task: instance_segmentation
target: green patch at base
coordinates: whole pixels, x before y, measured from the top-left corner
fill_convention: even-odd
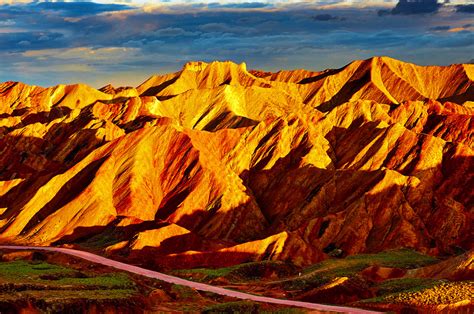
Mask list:
[[[309,273],[323,269],[334,268],[365,268],[374,265],[386,267],[401,268],[411,269],[425,266],[439,262],[439,260],[430,256],[422,254],[416,251],[405,249],[400,250],[394,250],[373,254],[360,254],[349,256],[343,259],[330,259],[316,264],[304,269],[303,273]]]
[[[212,305],[204,308],[203,313],[261,313],[292,314],[305,313],[305,311],[297,308],[285,308],[287,307],[279,308],[271,308],[267,305],[260,303],[248,301],[238,301],[234,302],[229,302],[217,304]]]
[[[188,278],[194,280],[194,281],[205,282],[218,278],[225,278],[233,282],[244,280],[253,280],[262,278],[265,272],[274,272],[278,276],[294,274],[294,266],[288,264],[280,261],[260,261],[258,262],[253,262],[240,264],[228,267],[212,269],[214,268],[202,268],[178,270],[172,272],[174,275]]]
[[[0,284],[5,284],[12,283],[17,285],[24,284],[37,284],[47,286],[50,288],[60,288],[64,286],[91,287],[106,289],[134,289],[136,284],[124,273],[117,272],[100,275],[85,274],[70,268],[44,262],[33,262],[20,260],[9,262],[0,262]]]
[[[113,272],[105,274],[99,274],[89,271],[83,272],[64,266],[36,261],[17,260],[9,262],[0,262],[0,308],[8,312],[15,312],[25,307],[31,306],[41,312],[49,313],[74,312],[87,312],[90,307],[94,307],[115,309],[115,307],[136,308],[139,301],[139,295],[138,286],[123,272]]]
[[[125,289],[108,289],[104,290],[27,290],[14,292],[10,291],[7,293],[0,293],[0,300],[5,301],[29,300],[32,299],[42,300],[49,303],[57,301],[62,303],[73,300],[80,300],[84,299],[95,300],[104,300],[127,299],[131,297],[135,294],[135,290]]]
[[[201,299],[200,298],[200,294],[195,290],[190,287],[179,285],[173,284],[171,287],[171,293],[175,294],[178,299],[193,300]]]
[[[394,293],[401,292],[413,292],[421,290],[435,286],[447,282],[444,280],[438,280],[427,278],[399,278],[395,279],[390,279],[382,282],[376,286],[377,290],[377,294],[381,296]]]
[[[387,267],[400,268],[410,269],[417,268],[433,264],[439,262],[437,258],[427,255],[421,253],[413,250],[407,249],[402,249],[400,250],[392,250],[378,253],[374,254],[360,254],[347,257],[346,260],[351,260],[363,262],[367,263],[371,265],[375,265]]]
[[[29,281],[38,278],[42,275],[64,275],[73,274],[74,270],[60,266],[51,264],[44,262],[33,262],[18,260],[19,261],[5,262],[0,262],[0,279],[20,281],[25,280]]]
[[[286,280],[284,285],[287,289],[296,290],[301,290],[318,286],[325,284],[338,277],[353,277],[365,269],[370,266],[376,266],[398,268],[409,269],[421,267],[439,262],[436,258],[411,250],[405,249],[401,250],[395,250],[383,252],[375,254],[360,254],[338,259],[329,259],[316,264],[304,269],[301,276]]]
[[[284,262],[278,261],[264,261],[240,264],[228,267],[214,269],[210,268],[203,268],[179,270],[172,271],[172,274],[178,276],[187,278],[194,281],[203,282],[207,282],[219,278],[224,278],[234,283],[245,282],[250,282],[263,278],[265,272],[274,272],[280,280],[275,279],[275,284],[282,285],[285,289],[294,290],[303,290],[319,286],[327,283],[338,277],[353,277],[365,269],[370,266],[376,266],[409,269],[421,267],[439,262],[436,258],[408,249],[386,251],[375,254],[360,254],[338,259],[332,258],[310,266],[300,271],[294,266]]]
[[[129,278],[126,274],[120,273],[112,273],[100,276],[81,278],[63,278],[59,279],[54,283],[61,285],[69,285],[90,286],[106,288],[111,289],[124,288],[128,289],[132,289],[136,286]]]
[[[410,282],[405,279],[390,280],[393,282],[384,282],[385,286],[400,287],[399,292],[389,293],[373,298],[359,301],[361,304],[366,303],[392,303],[418,305],[424,304],[427,305],[452,304],[463,301],[473,301],[474,281],[467,281],[449,282],[445,280],[434,280],[414,278],[412,282]],[[401,288],[403,284],[407,284],[406,289]]]

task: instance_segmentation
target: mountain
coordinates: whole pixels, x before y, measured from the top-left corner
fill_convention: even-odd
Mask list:
[[[472,249],[474,165],[473,156],[474,65],[419,66],[384,57],[352,62],[343,68],[316,72],[300,70],[273,73],[247,69],[246,65],[229,62],[191,62],[175,73],[152,77],[136,88],[106,86],[98,90],[82,84],[44,88],[9,81],[0,85],[0,242],[45,245],[72,245],[138,261],[151,267],[171,267],[224,266],[255,260],[286,260],[300,266],[309,265],[335,255],[342,256],[401,248],[412,248],[431,255],[452,255]]]

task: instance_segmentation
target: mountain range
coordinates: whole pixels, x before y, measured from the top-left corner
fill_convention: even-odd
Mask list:
[[[299,266],[307,266],[334,256],[341,257],[361,253],[375,253],[390,249],[409,248],[434,256],[450,256],[471,250],[473,237],[474,165],[473,159],[474,65],[420,66],[385,57],[375,57],[367,60],[355,61],[342,68],[316,72],[304,70],[269,72],[247,69],[246,65],[229,62],[189,62],[177,73],[153,76],[136,88],[106,86],[98,90],[83,84],[40,87],[17,82],[0,83],[0,242],[5,244],[62,245],[89,249],[156,268],[218,267],[259,260],[284,260]]]

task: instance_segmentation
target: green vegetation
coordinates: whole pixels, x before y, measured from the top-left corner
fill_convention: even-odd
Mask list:
[[[195,290],[189,287],[180,285],[173,284],[171,287],[171,293],[175,294],[178,300],[179,299],[192,300],[196,300],[201,298],[199,293]]]
[[[42,261],[38,262],[32,261],[19,260],[8,262],[0,262],[0,308],[8,309],[8,311],[14,311],[13,305],[32,304],[43,312],[68,312],[77,306],[85,306],[84,310],[90,304],[100,305],[107,304],[114,306],[126,306],[135,302],[138,292],[136,285],[125,273],[115,272],[100,274],[89,272],[83,272],[70,268]]]
[[[123,240],[119,239],[121,238],[117,238],[117,235],[115,234],[113,229],[106,229],[105,231],[94,236],[93,236],[85,241],[86,242],[81,242],[81,246],[88,248],[95,249],[102,249],[109,246],[116,244]]]
[[[436,280],[428,278],[398,278],[394,279],[387,280],[381,283],[377,287],[377,294],[383,296],[381,295],[385,295],[400,292],[404,292],[410,291],[412,292],[429,288],[433,287],[446,281],[442,280]]]
[[[407,291],[390,295],[385,297],[386,301],[397,303],[433,305],[444,304],[452,304],[464,301],[472,301],[474,294],[474,281],[460,281],[458,282],[445,282],[434,285],[434,286],[414,291]]]
[[[208,268],[204,268],[181,270],[172,271],[174,275],[188,278],[194,280],[194,281],[207,282],[217,278],[225,278],[232,282],[256,280],[265,276],[265,274],[274,273],[278,276],[287,276],[293,274],[295,270],[294,266],[278,261],[262,261],[258,262],[245,263],[228,267],[214,269]]]
[[[79,290],[27,290],[15,292],[0,293],[0,300],[5,301],[5,300],[14,301],[20,299],[35,299],[44,301],[49,303],[54,301],[63,302],[80,299],[103,300],[126,299],[134,295],[135,291],[127,289],[120,289],[90,290],[84,289],[86,290],[77,289]]]
[[[472,300],[473,296],[474,282],[470,281],[449,282],[442,280],[432,280],[429,282],[421,282],[419,286],[413,286],[410,288],[401,290],[400,292],[391,293],[373,298],[360,301],[362,303],[395,303],[411,305],[428,305],[451,304],[463,301],[468,301]],[[400,279],[399,281],[405,281],[404,279]],[[404,284],[402,282],[398,284]]]
[[[260,307],[258,303],[246,301],[239,301],[235,302],[230,302],[217,304],[206,307],[203,311],[203,313],[257,313]]]
[[[346,260],[353,260],[358,261],[365,262],[371,265],[375,265],[387,267],[401,268],[410,269],[417,268],[425,266],[439,262],[439,260],[431,256],[425,255],[416,251],[407,249],[402,249],[400,250],[392,250],[379,253],[375,254],[360,254],[347,257]]]
[[[360,264],[348,265],[340,265],[334,265],[334,267],[321,268],[309,273],[304,273],[302,276],[289,279],[283,282],[286,289],[293,290],[304,290],[322,285],[328,283],[334,279],[340,277],[352,277],[354,276],[366,267]]]
[[[99,288],[114,289],[121,288],[130,289],[134,289],[134,284],[129,278],[126,274],[120,273],[112,273],[104,275],[92,277],[80,278],[70,278],[66,277],[57,280],[56,283],[62,285],[70,285],[93,286]]]
[[[319,286],[329,282],[338,277],[353,277],[366,268],[371,266],[395,267],[408,269],[420,267],[432,264],[439,261],[432,257],[411,250],[403,249],[383,252],[375,254],[361,254],[352,256],[342,259],[329,259],[304,269],[301,276],[289,279],[284,282],[284,286],[288,289],[293,290],[303,290]]]
[[[55,289],[59,288],[66,289],[71,289],[75,287],[80,287],[83,289],[134,289],[135,286],[132,280],[124,273],[117,272],[101,275],[88,275],[69,268],[44,262],[31,262],[19,260],[20,261],[6,262],[0,263],[0,283],[15,283],[16,285],[27,284],[32,284],[41,285],[50,289]]]
[[[304,313],[304,311],[300,309],[296,308],[285,308],[287,307],[279,308],[271,308],[266,309],[267,305],[260,303],[248,301],[239,301],[235,302],[231,302],[216,304],[206,307],[203,311],[203,313],[254,313],[291,314]]]
[[[388,267],[393,267],[411,269],[433,264],[439,262],[439,260],[435,258],[412,250],[404,249],[400,250],[394,250],[373,254],[360,254],[347,257],[343,259],[330,259],[306,268],[302,273],[310,273],[322,269],[326,269],[333,266],[337,268],[346,266],[349,267],[364,268],[373,265]]]
[[[49,264],[45,262],[31,262],[19,260],[18,261],[6,262],[0,263],[0,279],[7,280],[15,280],[15,282],[24,281],[33,281],[38,278],[42,275],[72,275],[74,272],[74,270],[63,267],[57,265]]]
[[[269,310],[261,309],[259,311],[260,314],[298,314],[305,313],[307,312],[302,309],[298,308],[288,308],[284,307],[284,308],[273,309]]]
[[[303,313],[301,309],[289,308],[247,301],[217,303],[228,299],[208,293],[202,293],[185,286],[161,283],[155,287],[151,279],[137,281],[136,277],[132,280],[125,272],[106,272],[101,268],[95,270],[83,265],[77,265],[72,268],[42,261],[32,261],[18,260],[9,262],[0,262],[0,309],[5,305],[29,303],[44,312],[59,312],[68,310],[82,304],[85,308],[89,305],[110,307],[119,306],[134,308],[143,308],[143,296],[148,296],[156,287],[165,292],[164,299],[156,298],[157,311],[172,309],[186,312],[227,313]],[[221,283],[237,290],[243,289],[265,294],[267,289],[277,295],[283,292],[295,295],[330,282],[339,277],[351,277],[350,285],[369,287],[373,293],[357,298],[377,297],[365,300],[358,301],[359,305],[370,303],[397,303],[412,304],[412,299],[421,304],[435,304],[437,296],[442,292],[444,300],[464,300],[472,287],[472,283],[465,283],[454,285],[446,285],[446,281],[426,278],[403,278],[391,279],[377,283],[365,278],[361,272],[368,267],[375,266],[408,269],[416,268],[439,262],[435,258],[410,250],[395,250],[372,254],[363,254],[342,258],[333,258],[302,269],[287,263],[275,261],[261,261],[214,269],[203,268],[173,271],[173,274],[196,281]]]

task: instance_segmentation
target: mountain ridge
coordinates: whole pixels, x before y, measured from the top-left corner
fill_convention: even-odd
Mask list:
[[[300,70],[273,73],[248,71],[245,64],[226,62],[189,62],[179,72],[151,77],[135,88],[106,86],[100,90],[81,84],[45,88],[10,82],[0,84],[0,221],[0,242],[21,244],[64,244],[93,247],[111,255],[126,255],[154,266],[220,266],[262,259],[288,260],[299,265],[308,265],[329,257],[330,252],[339,250],[346,255],[409,247],[434,255],[454,254],[459,250],[471,250],[473,192],[468,190],[473,183],[473,65],[417,66],[386,57],[376,57],[367,60],[355,61],[340,69],[315,72]]]

